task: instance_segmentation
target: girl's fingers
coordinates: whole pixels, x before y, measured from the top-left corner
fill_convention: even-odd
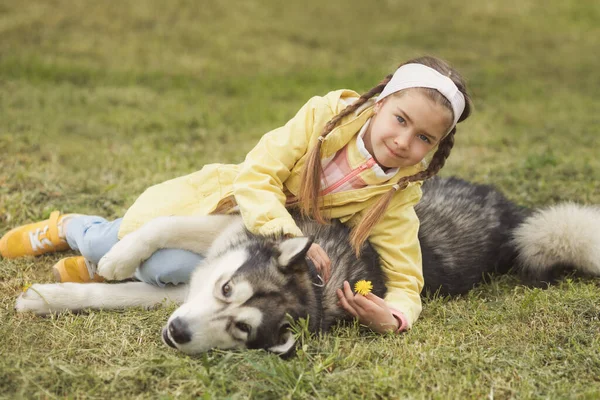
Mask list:
[[[343,293],[347,301],[353,308],[353,309],[357,311],[357,313],[362,314],[364,310],[356,302],[356,298],[351,288],[350,284],[346,281],[344,281],[343,288]]]
[[[325,259],[323,256],[323,254],[319,252],[318,257],[319,269],[322,276],[326,283],[329,279],[329,268]]]
[[[354,298],[354,294],[351,288],[349,283],[346,281],[344,281],[343,286],[343,290],[344,294],[347,299],[352,299],[352,302]]]
[[[354,298],[354,303],[359,307],[366,310],[366,311],[370,311],[374,308],[377,308],[373,301],[366,297],[361,295],[356,295]]]
[[[331,262],[328,256],[321,246],[314,244],[315,250],[315,255],[318,256],[319,261],[320,265],[320,270],[326,283],[330,279],[331,273]]]
[[[319,275],[322,275],[322,269],[319,261],[316,257],[312,255],[308,255],[308,257],[313,263]]]
[[[319,257],[314,255],[309,255],[308,257],[313,263],[317,271],[317,273],[323,277],[323,270],[322,263]]]
[[[365,297],[369,300],[370,300],[376,304],[381,307],[387,307],[387,304],[384,299],[381,298],[377,296],[372,293],[368,293]]]
[[[331,260],[322,248],[320,248],[322,254],[321,255],[323,260],[325,273],[325,278],[327,282],[330,279],[331,275]]]
[[[356,310],[349,304],[342,290],[341,289],[337,289],[337,294],[341,305],[344,310],[345,310],[355,317],[358,318],[358,314]]]
[[[309,249],[307,253],[308,258],[313,262],[317,271],[322,278],[327,283],[331,275],[331,263],[329,258],[323,249],[317,243],[313,243]]]

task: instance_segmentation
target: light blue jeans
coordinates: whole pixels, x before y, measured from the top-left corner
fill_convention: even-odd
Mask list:
[[[72,249],[80,252],[85,259],[95,264],[118,242],[118,233],[122,218],[112,221],[96,216],[83,215],[75,217],[68,221],[65,234],[67,242]],[[195,268],[204,257],[199,254],[180,249],[161,249],[156,252],[139,266],[134,277],[144,282],[162,287],[168,284],[188,283],[191,275]]]

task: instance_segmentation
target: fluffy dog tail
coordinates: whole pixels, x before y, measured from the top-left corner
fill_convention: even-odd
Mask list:
[[[517,265],[525,280],[534,285],[552,282],[566,270],[574,270],[584,275],[591,276],[600,276],[600,207],[594,206],[585,206],[569,203],[538,210],[524,220],[513,232],[513,242],[518,251],[517,260]]]

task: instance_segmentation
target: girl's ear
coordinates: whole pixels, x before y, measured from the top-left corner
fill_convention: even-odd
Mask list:
[[[376,102],[373,108],[374,114],[377,114],[380,110],[387,97],[380,101]]]

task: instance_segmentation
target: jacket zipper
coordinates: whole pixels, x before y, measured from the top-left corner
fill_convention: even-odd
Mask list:
[[[320,195],[323,196],[330,193],[338,188],[363,171],[372,167],[376,162],[374,158],[370,158],[364,163],[357,167],[345,176],[324,190],[320,192]]]

